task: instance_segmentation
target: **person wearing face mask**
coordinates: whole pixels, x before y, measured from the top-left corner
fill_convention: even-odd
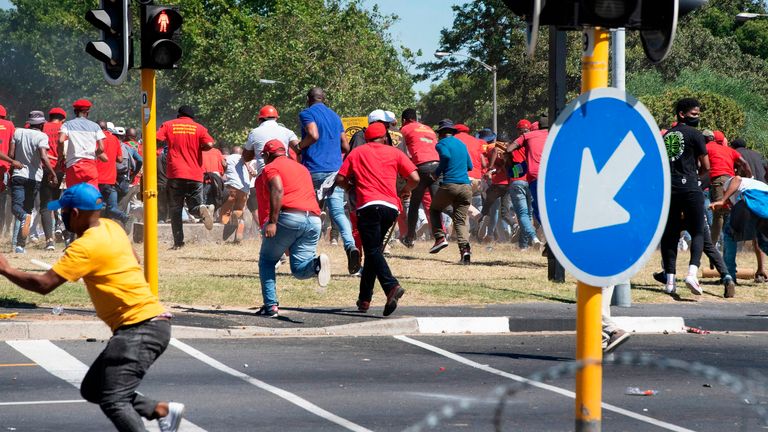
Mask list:
[[[681,231],[686,228],[692,238],[690,249],[689,271],[685,279],[686,284],[693,294],[701,295],[703,291],[699,284],[697,277],[704,245],[704,205],[703,196],[699,188],[699,177],[708,179],[710,165],[706,147],[706,141],[702,133],[695,128],[699,125],[700,109],[701,105],[697,99],[685,98],[677,102],[675,110],[677,124],[664,134],[664,140],[669,159],[671,179],[671,194],[668,220],[661,241],[662,259],[667,280],[664,289],[667,294],[676,294],[675,277],[678,239]]]

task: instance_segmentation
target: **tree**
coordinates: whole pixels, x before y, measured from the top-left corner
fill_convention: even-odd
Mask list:
[[[182,38],[183,55],[179,70],[159,71],[157,90],[158,122],[175,117],[177,107],[183,103],[198,107],[198,117],[218,140],[227,144],[243,143],[248,130],[256,125],[256,114],[261,105],[272,104],[280,109],[281,119],[288,127],[297,127],[297,114],[304,107],[306,90],[315,85],[325,87],[329,97],[329,105],[343,116],[362,116],[376,108],[398,111],[413,103],[413,78],[406,70],[407,55],[401,56],[385,33],[396,17],[364,10],[358,0],[169,0],[163,3],[179,5],[184,19]],[[94,39],[96,33],[83,18],[86,11],[97,6],[96,1],[68,0],[14,0],[15,9],[0,12],[0,49],[9,54],[0,58],[0,66],[7,74],[0,90],[0,103],[4,103],[18,122],[31,109],[45,109],[54,105],[68,106],[75,98],[88,97],[95,101],[93,117],[105,117],[128,126],[139,121],[139,71],[130,71],[128,84],[112,88],[103,81],[98,62],[84,54],[85,40]],[[259,84],[263,78],[284,82],[273,86]],[[138,33],[138,23],[134,16],[134,30]]]

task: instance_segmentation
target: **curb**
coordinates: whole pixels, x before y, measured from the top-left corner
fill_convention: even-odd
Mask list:
[[[275,337],[346,336],[371,336],[461,334],[509,334],[554,331],[575,332],[575,320],[559,320],[557,325],[548,324],[534,329],[536,321],[505,317],[425,317],[423,318],[405,318],[313,328],[277,328],[253,326],[246,326],[223,329],[194,327],[178,325],[172,326],[172,337],[184,339],[198,339]],[[56,321],[27,321],[0,323],[0,340],[48,339],[56,340],[107,339],[112,335],[110,330],[102,321]],[[680,333],[686,332],[683,317],[613,317],[618,326],[629,332],[647,334]]]

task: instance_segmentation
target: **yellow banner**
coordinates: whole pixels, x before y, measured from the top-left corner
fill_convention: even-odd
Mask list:
[[[341,118],[344,129],[348,139],[350,139],[357,132],[368,126],[368,121],[367,117],[344,117],[346,118]]]

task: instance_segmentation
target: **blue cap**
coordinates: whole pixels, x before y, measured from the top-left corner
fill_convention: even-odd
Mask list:
[[[63,208],[74,208],[86,211],[91,211],[102,210],[104,206],[101,193],[94,186],[87,183],[81,183],[65,190],[62,194],[59,200],[53,201],[48,204],[48,209],[53,211]]]

